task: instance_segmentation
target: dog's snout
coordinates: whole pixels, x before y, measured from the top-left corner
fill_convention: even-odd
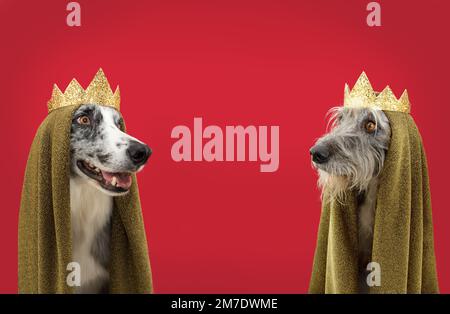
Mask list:
[[[136,141],[131,141],[128,146],[127,153],[134,165],[139,166],[144,165],[152,153],[152,151],[147,145],[140,143]]]
[[[327,145],[322,145],[324,144],[320,145],[316,145],[314,146],[310,149],[310,153],[312,157],[312,159],[315,163],[320,164],[324,163],[328,161],[330,157],[330,151]]]

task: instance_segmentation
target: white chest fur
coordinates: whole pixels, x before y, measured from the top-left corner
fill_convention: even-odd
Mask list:
[[[72,234],[72,250],[73,261],[80,264],[81,286],[76,289],[77,292],[86,293],[98,292],[101,287],[108,279],[109,275],[107,271],[92,254],[92,247],[97,235],[105,226],[111,216],[113,201],[112,197],[101,192],[87,181],[80,178],[71,178],[70,183],[71,218]]]

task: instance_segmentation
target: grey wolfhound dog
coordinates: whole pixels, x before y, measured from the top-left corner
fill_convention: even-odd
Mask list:
[[[330,110],[330,132],[321,137],[310,150],[313,166],[317,169],[319,177],[318,183],[322,190],[322,197],[324,202],[334,199],[338,201],[349,191],[356,191],[358,196],[358,238],[359,247],[358,255],[361,275],[360,284],[363,292],[367,291],[365,268],[370,261],[372,250],[374,217],[376,205],[376,198],[378,187],[378,176],[383,166],[390,140],[391,132],[389,121],[382,110],[371,108],[358,108],[338,107]]]

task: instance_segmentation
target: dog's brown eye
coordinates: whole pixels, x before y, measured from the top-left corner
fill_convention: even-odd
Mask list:
[[[84,125],[88,125],[90,124],[90,120],[89,117],[84,115],[85,116],[80,116],[77,120],[78,123]]]
[[[376,127],[376,123],[372,121],[368,121],[365,125],[365,128],[368,133],[373,133],[375,131]]]

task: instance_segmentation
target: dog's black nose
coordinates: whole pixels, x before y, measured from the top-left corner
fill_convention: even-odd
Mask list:
[[[136,141],[130,141],[127,151],[127,153],[132,162],[137,166],[140,166],[146,163],[152,152],[150,148],[146,145],[138,142]]]
[[[320,164],[324,163],[328,161],[330,157],[330,151],[327,145],[315,145],[310,149],[310,153],[314,162]]]

